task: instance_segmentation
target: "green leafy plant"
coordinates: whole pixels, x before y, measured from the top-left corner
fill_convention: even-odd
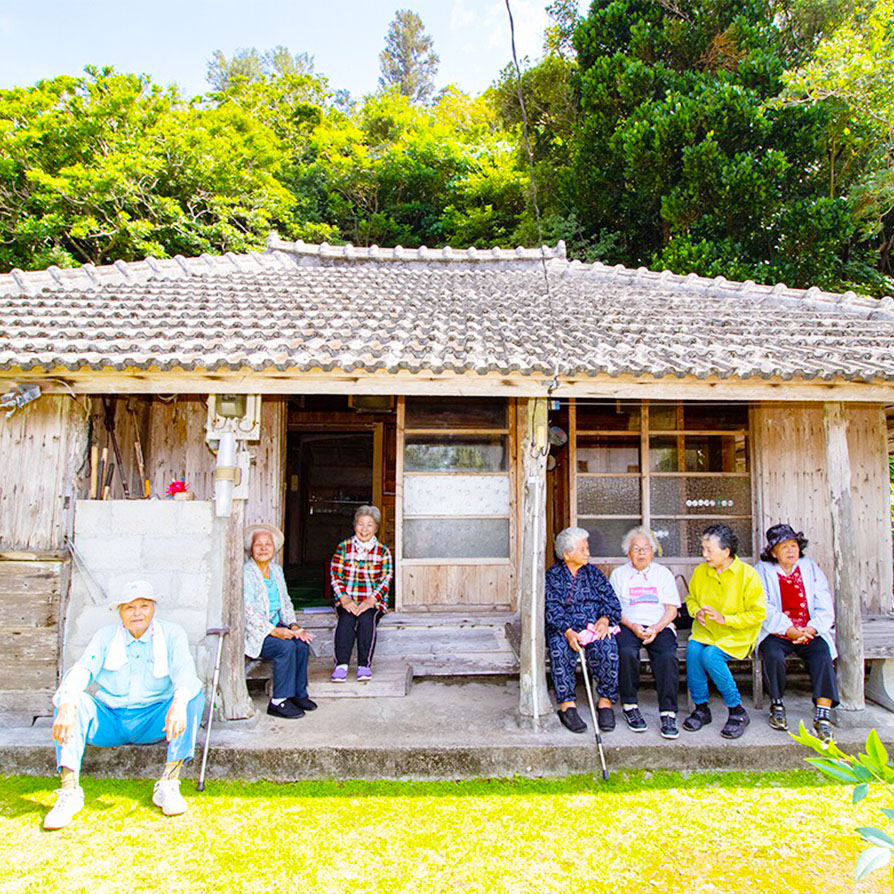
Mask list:
[[[801,721],[798,736],[792,735],[794,740],[816,752],[821,756],[806,758],[807,762],[828,777],[854,785],[852,796],[853,803],[857,804],[867,796],[870,783],[894,784],[894,767],[889,762],[889,755],[874,728],[869,734],[862,753],[856,756],[847,755],[833,742],[825,743],[809,733]],[[855,829],[869,846],[859,855],[856,866],[856,879],[860,880],[869,873],[889,866],[894,850],[894,838],[879,828],[872,826],[866,826]],[[879,808],[889,821],[894,821],[894,809]],[[894,890],[894,873],[892,873],[892,890]]]

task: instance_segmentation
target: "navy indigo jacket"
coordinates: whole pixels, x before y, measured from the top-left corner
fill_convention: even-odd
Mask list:
[[[562,635],[570,628],[578,632],[601,617],[607,617],[611,626],[620,625],[621,609],[619,601],[607,578],[595,565],[589,564],[581,567],[574,577],[563,560],[559,560],[545,574],[545,607],[547,635],[558,633]]]

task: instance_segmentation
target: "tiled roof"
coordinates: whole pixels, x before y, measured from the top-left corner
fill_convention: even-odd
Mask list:
[[[272,240],[266,253],[140,262],[0,275],[0,369],[47,370],[155,369],[288,371],[489,372],[550,375],[558,369],[560,376],[633,375],[717,377],[723,379],[768,378],[894,382],[894,300],[774,287],[566,261],[563,247],[507,250],[391,249],[316,246]]]

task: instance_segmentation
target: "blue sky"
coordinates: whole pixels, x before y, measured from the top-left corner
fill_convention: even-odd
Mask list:
[[[229,56],[238,48],[255,46],[261,51],[282,44],[294,52],[307,52],[314,56],[317,70],[328,77],[333,88],[346,88],[357,97],[376,88],[378,80],[378,57],[389,22],[398,8],[411,8],[420,15],[442,60],[437,86],[453,83],[474,94],[486,88],[511,58],[508,21],[504,0],[317,0],[214,0],[158,0],[138,4],[121,0],[1,0],[0,5],[0,88],[25,85],[60,74],[78,74],[86,64],[111,65],[120,70],[149,74],[157,83],[178,83],[187,96],[206,91],[205,64],[217,48]],[[519,55],[540,56],[547,0],[511,0]]]

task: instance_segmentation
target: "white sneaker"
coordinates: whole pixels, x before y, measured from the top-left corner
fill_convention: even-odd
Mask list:
[[[70,824],[73,818],[84,806],[84,794],[81,786],[71,789],[57,789],[57,798],[54,806],[45,817],[43,823],[43,828],[49,830],[64,828]]]
[[[154,786],[152,800],[155,805],[161,808],[164,815],[173,816],[185,813],[189,807],[180,792],[180,779],[158,780]]]

